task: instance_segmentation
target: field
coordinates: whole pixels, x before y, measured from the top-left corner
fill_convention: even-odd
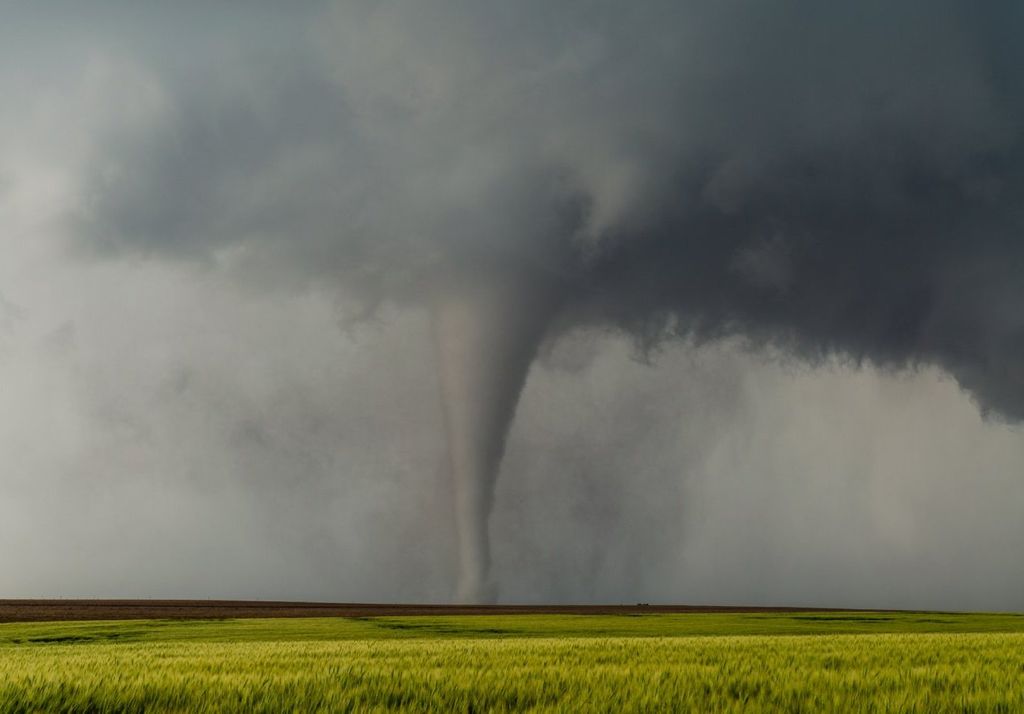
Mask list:
[[[507,614],[275,619],[87,621],[0,624],[0,712],[281,711],[367,711],[397,709],[416,711],[757,711],[998,712],[1024,711],[1024,616],[841,612],[715,612],[699,613],[609,615]]]

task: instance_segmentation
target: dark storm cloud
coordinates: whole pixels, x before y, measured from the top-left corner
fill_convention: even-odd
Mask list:
[[[770,5],[750,3],[344,3],[254,29],[221,12],[180,48],[151,48],[138,58],[158,81],[166,103],[150,121],[108,133],[88,170],[87,201],[78,218],[95,246],[107,250],[223,261],[268,275],[333,280],[370,301],[416,298],[434,275],[522,262],[559,277],[572,297],[560,323],[613,322],[651,342],[673,333],[713,337],[736,332],[814,358],[836,353],[891,366],[931,361],[950,371],[986,410],[1024,418],[1024,243],[1022,239],[1024,63],[1018,40],[1024,19],[1018,3],[924,2],[836,4],[794,0]],[[155,20],[139,10],[125,33],[146,39],[159,33]]]
[[[893,369],[932,361],[953,373],[987,411],[1020,416],[1021,259],[1019,245],[1022,8],[1007,3],[611,2],[137,2],[91,0],[73,3],[6,2],[0,29],[0,275],[0,540],[11,545],[0,589],[8,596],[155,596],[447,601],[457,578],[479,599],[495,583],[505,601],[678,602],[1021,609],[1021,426],[984,419],[941,368]],[[490,569],[463,546],[490,545],[460,526],[454,490],[484,494],[462,510],[494,535]],[[338,331],[338,306],[372,318]],[[553,338],[528,365],[544,320]]]

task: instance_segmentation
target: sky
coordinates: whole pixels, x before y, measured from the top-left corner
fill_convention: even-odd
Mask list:
[[[451,461],[452,389],[438,375],[438,317],[451,297],[476,306],[490,285],[511,285],[484,315],[495,334],[512,335],[524,315],[539,328],[523,339],[525,383],[502,372],[512,404],[491,430],[498,466],[480,475],[494,492],[477,510],[490,524],[490,574],[501,602],[646,602],[1022,610],[1024,536],[1024,285],[1021,12],[1013,2],[868,2],[841,8],[794,0],[771,7],[736,3],[448,2],[229,4],[12,3],[0,40],[0,112],[0,538],[6,545],[0,597],[199,597],[449,602],[461,565]]]

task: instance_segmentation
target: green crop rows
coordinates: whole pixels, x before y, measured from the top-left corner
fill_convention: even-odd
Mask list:
[[[507,616],[289,620],[168,621],[0,624],[0,712],[283,711],[367,711],[401,709],[416,711],[756,711],[999,712],[1024,711],[1024,617],[1010,615],[796,614],[761,615]]]

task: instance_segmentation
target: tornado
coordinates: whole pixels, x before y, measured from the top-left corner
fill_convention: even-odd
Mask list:
[[[529,0],[501,4],[463,1],[321,2],[248,4],[246,12],[196,15],[185,7],[91,21],[84,36],[62,38],[47,61],[11,86],[31,97],[0,113],[5,132],[23,127],[28,147],[71,117],[88,116],[67,131],[75,151],[40,152],[41,168],[24,174],[60,177],[54,217],[73,252],[99,260],[143,259],[220,271],[247,289],[325,292],[369,318],[380,305],[433,313],[459,540],[459,600],[494,599],[486,526],[505,441],[538,342],[580,329],[607,331],[633,339],[645,355],[671,340],[691,344],[734,338],[755,352],[820,366],[832,357],[889,371],[935,366],[956,381],[989,417],[1024,423],[1024,2],[937,0],[760,3],[643,1],[602,4]],[[187,57],[162,40],[171,27],[191,40]],[[67,90],[52,98],[50,67],[60,67]],[[1,42],[10,66],[36,66]],[[99,65],[77,51],[98,47]]]
[[[438,289],[433,301],[433,324],[454,497],[454,513],[458,542],[458,580],[455,596],[458,603],[489,603],[497,600],[497,586],[490,574],[491,561],[488,522],[506,439],[524,383],[557,299],[550,283],[528,273],[515,271],[507,273],[487,273]]]

